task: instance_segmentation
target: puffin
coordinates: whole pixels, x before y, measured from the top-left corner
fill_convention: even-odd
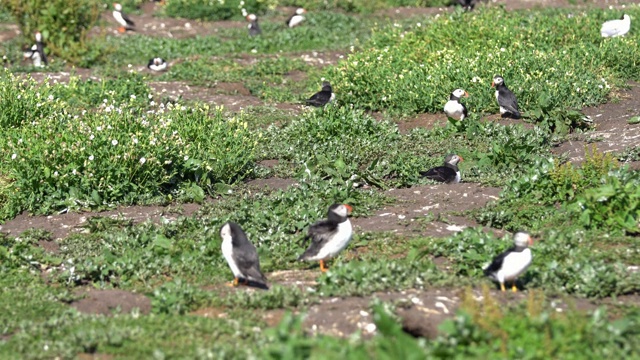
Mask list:
[[[38,52],[37,45],[35,44],[23,51],[23,55],[24,59],[31,59],[33,62],[33,66],[38,67],[43,67],[42,60],[40,53]]]
[[[113,4],[114,7],[113,16],[117,22],[122,26],[118,28],[118,32],[123,33],[129,30],[133,30],[135,24],[127,15],[122,12],[122,5],[118,3]]]
[[[46,55],[44,51],[44,45],[42,39],[42,35],[38,30],[35,34],[36,46],[36,50],[45,66],[49,65],[48,64],[48,61]]]
[[[457,120],[465,120],[463,119],[469,115],[466,108],[459,100],[463,97],[468,97],[469,95],[465,90],[461,89],[455,89],[450,95],[449,101],[444,105],[444,111],[447,115],[447,116]]]
[[[629,32],[631,20],[629,15],[625,14],[619,19],[607,21],[603,23],[600,32],[602,37],[612,37],[623,36]]]
[[[292,28],[298,25],[303,22],[306,18],[302,15],[306,13],[306,11],[304,8],[297,8],[294,14],[286,21],[286,25],[290,28]]]
[[[254,14],[250,14],[246,16],[247,21],[251,22],[248,26],[249,35],[253,37],[254,36],[260,35],[262,32],[259,26],[257,16]]]
[[[476,0],[457,0],[458,4],[463,7],[463,9],[467,11],[471,11],[474,9],[476,2]]]
[[[450,154],[445,157],[444,166],[435,167],[425,172],[420,172],[420,176],[426,177],[432,180],[449,184],[455,184],[461,182],[461,175],[459,170],[457,164],[464,160],[461,156],[454,154]]]
[[[158,57],[151,59],[146,67],[153,71],[163,71],[167,69],[168,63],[163,59],[159,57]]]
[[[325,273],[328,269],[325,265],[325,260],[335,257],[339,253],[346,248],[353,236],[353,230],[348,216],[352,211],[352,207],[347,204],[336,204],[330,206],[328,210],[327,219],[318,221],[309,227],[308,232],[304,239],[305,242],[311,240],[311,244],[303,254],[299,256],[298,261],[319,261],[321,271]]]
[[[507,281],[513,281],[512,291],[517,292],[515,281],[529,266],[532,261],[532,253],[529,246],[533,245],[533,240],[529,234],[521,231],[514,234],[514,246],[495,257],[489,265],[483,269],[485,275],[500,283],[501,291],[505,291],[504,283]]]
[[[501,75],[496,75],[493,79],[491,86],[496,89],[495,94],[498,104],[500,108],[501,118],[509,118],[518,119],[521,115],[518,108],[517,100],[514,94],[507,87],[504,82],[504,80]]]
[[[323,81],[321,91],[316,93],[306,100],[306,104],[316,107],[322,107],[329,103],[335,99],[335,95],[332,91],[332,88],[329,81]]]
[[[239,279],[243,279],[243,284],[247,285],[251,282],[256,286],[261,288],[268,289],[266,278],[260,269],[258,254],[256,248],[248,239],[241,227],[237,223],[231,222],[227,222],[221,227],[220,232],[222,243],[221,247],[223,255],[227,262],[234,276],[234,280],[228,285],[233,286],[238,286]]]

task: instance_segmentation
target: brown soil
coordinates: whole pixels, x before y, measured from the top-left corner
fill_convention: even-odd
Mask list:
[[[253,106],[258,106],[263,105],[263,101],[254,96],[246,95],[232,95],[220,94],[218,89],[198,86],[192,86],[185,82],[148,82],[150,88],[162,97],[168,97],[171,101],[176,101],[181,99],[186,100],[201,101],[209,103],[212,105],[222,106],[226,109],[232,111],[238,111]]]
[[[429,236],[448,236],[470,226],[479,226],[473,220],[460,216],[454,216],[447,213],[464,211],[484,207],[489,201],[497,200],[500,192],[500,188],[485,187],[472,183],[428,185],[402,189],[389,189],[386,194],[395,198],[396,202],[378,211],[372,216],[364,218],[356,218],[351,221],[356,228],[362,231],[392,231],[398,234]],[[435,221],[422,221],[418,219],[428,217],[436,218]]]
[[[251,180],[246,183],[250,188],[258,189],[262,189],[266,187],[266,188],[276,190],[283,190],[288,188],[291,186],[297,186],[298,184],[297,180],[293,179],[272,177],[274,178],[260,179],[255,179]]]
[[[121,290],[99,290],[91,288],[86,288],[82,289],[77,289],[76,294],[85,296],[81,300],[75,301],[70,304],[73,308],[83,313],[94,314],[111,315],[116,311],[126,314],[136,310],[143,314],[148,314],[151,310],[151,303],[150,299],[143,295]]]

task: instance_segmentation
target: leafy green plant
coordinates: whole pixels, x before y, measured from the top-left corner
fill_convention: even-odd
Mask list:
[[[267,10],[275,8],[278,2],[277,0],[226,0],[222,1],[194,0],[167,0],[162,12],[167,16],[211,21],[214,20],[226,20],[234,18],[240,18],[242,14],[241,10],[244,9],[249,13],[261,14]]]
[[[577,110],[571,110],[553,107],[553,101],[547,93],[543,92],[538,97],[537,107],[529,111],[525,116],[528,120],[546,129],[548,129],[553,133],[561,135],[565,135],[576,130],[587,130],[593,127],[592,121],[581,112]]]
[[[206,296],[202,290],[187,283],[178,278],[172,281],[164,284],[153,291],[152,296],[152,304],[153,312],[159,314],[183,314],[198,307],[204,300]]]

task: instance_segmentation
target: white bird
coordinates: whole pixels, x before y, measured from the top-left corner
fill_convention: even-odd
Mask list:
[[[607,21],[602,25],[601,30],[601,36],[606,38],[607,37],[612,37],[623,36],[628,33],[630,29],[631,21],[630,16],[625,14],[621,19]]]
[[[466,108],[459,100],[463,97],[468,97],[469,95],[465,90],[461,89],[456,89],[450,94],[450,98],[448,102],[444,105],[444,111],[448,117],[458,120],[465,120],[463,119],[469,115]]]
[[[514,246],[508,250],[495,257],[490,265],[484,268],[485,275],[499,282],[502,291],[505,291],[504,281],[513,281],[512,291],[516,293],[517,289],[515,282],[516,278],[524,272],[532,262],[532,253],[528,246],[532,245],[533,241],[530,235],[525,232],[517,232],[514,237]]]
[[[298,8],[294,14],[286,21],[287,26],[291,28],[297,26],[305,20],[305,17],[303,16],[306,12],[307,11],[303,8]]]

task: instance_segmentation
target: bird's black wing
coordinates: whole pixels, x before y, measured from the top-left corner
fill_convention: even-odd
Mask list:
[[[518,108],[517,100],[515,96],[512,91],[505,87],[499,90],[498,103],[499,105],[514,115],[519,116],[520,114]]]
[[[308,257],[312,257],[316,255],[325,244],[330,240],[337,230],[338,224],[332,222],[328,220],[322,220],[317,222],[309,227],[307,235],[305,236],[305,240],[311,240],[311,243],[307,250],[297,259],[303,260]]]
[[[326,91],[320,91],[312,96],[308,99],[306,101],[307,104],[312,106],[319,107],[326,105],[330,100],[331,98],[331,93]]]
[[[465,105],[461,103],[463,110],[463,114],[465,118],[468,117],[468,111]]]
[[[439,166],[441,167],[436,167],[429,170],[425,172],[420,172],[420,175],[436,181],[443,182],[449,182],[456,178],[456,171],[448,167],[444,166]]]
[[[496,256],[488,267],[484,269],[484,273],[486,276],[490,276],[501,269],[505,258],[508,255],[514,250],[515,250],[515,247],[513,247]]]
[[[232,256],[234,261],[243,275],[247,277],[247,280],[250,280],[261,283],[266,284],[266,279],[260,270],[259,259],[256,248],[248,241],[240,244],[234,244],[234,251],[232,251]]]
[[[41,58],[45,65],[48,65],[48,61],[45,53],[44,50],[43,44],[41,42],[37,42],[36,44],[38,53],[40,54]]]
[[[253,36],[260,35],[262,32],[257,22],[252,22],[250,28],[249,27],[249,32],[250,36]]]
[[[129,26],[135,26],[135,24],[125,13],[121,12],[121,15],[122,17]]]
[[[294,13],[294,14],[289,17],[286,21],[286,22],[287,27],[291,26],[289,25],[294,16],[298,15]]]

